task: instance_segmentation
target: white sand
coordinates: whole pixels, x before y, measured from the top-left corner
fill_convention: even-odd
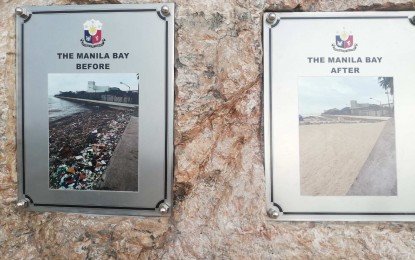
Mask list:
[[[335,124],[307,125],[300,125],[300,165],[301,195],[312,196],[320,195],[327,196],[341,196],[347,193],[357,176],[361,168],[367,159],[377,140],[386,122],[379,122],[375,123]]]

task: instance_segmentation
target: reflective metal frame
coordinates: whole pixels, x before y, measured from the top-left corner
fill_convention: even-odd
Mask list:
[[[275,48],[275,39],[280,40],[291,36],[287,34],[288,28],[284,29],[284,35],[279,32],[281,25],[294,22],[299,31],[289,33],[301,33],[301,23],[308,23],[320,20],[330,23],[335,21],[352,19],[361,21],[362,25],[368,20],[386,20],[391,23],[398,20],[401,24],[415,25],[415,13],[411,10],[401,12],[360,12],[290,13],[265,12],[263,16],[264,75],[263,106],[264,144],[264,160],[266,183],[266,198],[267,212],[270,220],[285,221],[415,221],[415,207],[406,207],[415,196],[399,197],[395,200],[389,201],[383,205],[378,203],[382,198],[373,201],[366,197],[359,197],[359,210],[351,210],[341,204],[342,200],[336,197],[319,202],[319,198],[313,198],[314,204],[303,204],[304,210],[297,210],[303,202],[296,202],[295,211],[288,201],[295,202],[296,198],[289,198],[277,193],[276,184],[288,187],[301,184],[281,183],[281,174],[298,174],[295,172],[276,172],[276,163],[283,164],[292,158],[284,158],[277,163],[275,153],[280,148],[274,141],[273,130],[277,121],[282,120],[273,116],[275,102],[273,98],[279,90],[278,82],[282,80],[274,75],[277,69],[282,76],[285,68],[280,64],[278,68],[274,68],[277,57],[276,52],[282,52],[286,56],[293,56],[296,49],[301,48],[301,43],[296,46],[291,45],[283,50]],[[336,203],[339,210],[334,211],[325,209],[330,204]],[[388,205],[402,205],[405,210],[388,209]],[[370,208],[374,203],[383,210]],[[411,65],[412,59],[408,58],[407,64]],[[289,100],[286,102],[298,102],[295,100]],[[415,26],[412,31],[415,35]]]
[[[18,181],[18,199],[28,210],[41,211],[55,211],[116,215],[169,216],[172,205],[173,154],[174,85],[174,3],[164,3],[162,4],[103,5],[35,7],[29,6],[16,9],[16,57],[17,71],[16,76],[17,98],[17,159]],[[120,18],[125,19],[126,14],[142,20],[141,14],[150,14],[152,18],[145,26],[152,26],[151,22],[154,21],[158,28],[162,28],[157,35],[163,35],[159,45],[165,46],[160,50],[153,50],[159,52],[157,60],[161,61],[162,70],[149,72],[147,76],[154,79],[158,85],[162,83],[163,87],[151,94],[151,90],[147,90],[147,100],[140,98],[140,106],[147,112],[155,109],[165,116],[156,122],[163,132],[162,140],[146,140],[142,142],[139,160],[152,148],[152,143],[163,148],[163,156],[152,158],[143,163],[147,172],[139,174],[139,192],[115,191],[67,191],[43,189],[32,189],[28,192],[27,184],[28,177],[49,175],[47,172],[29,172],[27,166],[33,166],[43,170],[48,162],[37,162],[33,160],[33,154],[40,153],[44,158],[46,150],[35,152],[28,142],[35,143],[39,141],[24,135],[29,131],[38,132],[39,136],[44,136],[47,125],[41,125],[39,129],[35,128],[28,129],[28,121],[33,127],[33,120],[26,117],[28,106],[36,110],[36,95],[31,96],[31,100],[25,99],[25,90],[42,84],[27,82],[25,74],[38,69],[33,62],[26,61],[25,47],[28,43],[25,34],[31,28],[26,28],[32,21],[36,21],[37,17],[62,17],[62,19],[71,19],[71,15],[84,14],[90,15],[103,14],[114,15],[114,19]],[[117,65],[115,73],[124,73],[121,65]],[[151,129],[143,129],[146,135],[151,136]],[[41,123],[45,121],[44,114],[38,118]],[[63,69],[58,73],[72,73]],[[84,52],[98,52],[100,51],[91,49]],[[146,115],[145,121],[151,119],[151,115]],[[128,62],[138,63],[143,61],[132,60]],[[40,81],[44,83],[44,72]],[[155,172],[152,165],[158,165]],[[156,38],[147,37],[152,41]],[[158,99],[154,97],[159,93]],[[148,84],[152,79],[147,79]]]

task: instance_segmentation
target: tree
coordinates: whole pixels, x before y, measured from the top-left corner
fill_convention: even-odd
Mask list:
[[[379,76],[378,81],[381,87],[387,91],[389,91],[389,94],[394,95],[394,90],[393,77],[380,77]]]
[[[378,77],[378,82],[381,87],[386,91],[385,94],[387,94],[388,98],[388,103],[389,109],[391,109],[393,115],[394,107],[394,90],[393,77]],[[389,101],[389,93],[392,97],[392,109],[389,102]]]

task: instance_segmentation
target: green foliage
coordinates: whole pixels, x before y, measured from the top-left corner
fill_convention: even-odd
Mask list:
[[[394,94],[394,90],[393,77],[380,77],[379,76],[378,81],[381,87],[387,91],[389,91],[389,94],[393,95]]]

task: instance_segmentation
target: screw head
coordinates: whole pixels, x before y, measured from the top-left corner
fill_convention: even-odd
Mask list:
[[[270,208],[267,212],[268,216],[273,219],[277,219],[279,216],[279,212],[276,210],[272,208]]]
[[[27,198],[23,199],[22,199],[18,201],[16,205],[17,207],[17,208],[21,209],[26,208],[29,206],[30,202]]]
[[[20,16],[21,15],[25,12],[24,11],[21,7],[17,7],[15,10],[16,14]]]
[[[23,18],[24,19],[28,18],[29,17],[31,13],[27,10],[20,7],[18,7],[15,9],[16,15],[17,15]]]
[[[159,211],[162,215],[166,215],[169,211],[169,207],[166,203],[162,203],[159,207]]]
[[[276,20],[277,19],[277,15],[274,13],[269,13],[266,19],[266,20],[269,24],[273,24]]]
[[[161,8],[161,13],[165,16],[166,16],[170,15],[170,11],[168,6],[167,5],[163,5]]]

